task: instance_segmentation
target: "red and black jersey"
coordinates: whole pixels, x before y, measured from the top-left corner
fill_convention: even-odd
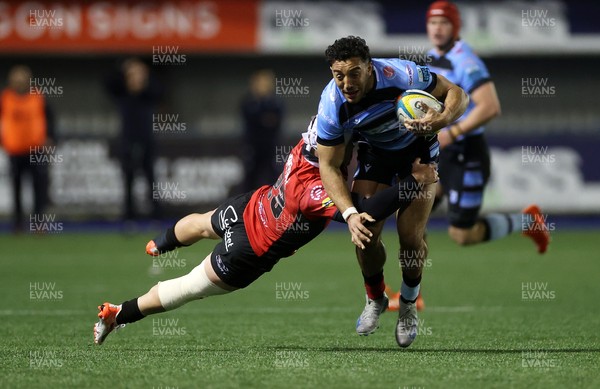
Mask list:
[[[253,194],[244,211],[243,217],[246,231],[250,243],[257,256],[262,256],[266,253],[282,257],[290,256],[299,248],[317,236],[324,229],[335,214],[337,210],[332,201],[324,190],[318,168],[315,164],[308,161],[303,154],[303,148],[308,146],[301,140],[292,150],[288,157],[283,171],[274,185],[261,187]]]

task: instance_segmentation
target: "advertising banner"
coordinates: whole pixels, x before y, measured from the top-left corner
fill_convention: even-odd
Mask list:
[[[260,51],[274,53],[321,54],[336,38],[355,34],[364,38],[374,55],[401,55],[407,51],[423,51],[430,46],[426,36],[425,17],[429,2],[373,1],[352,2],[268,1],[262,3],[259,13]],[[479,54],[486,55],[523,53],[528,54],[600,53],[600,28],[592,26],[587,20],[594,11],[600,12],[600,5],[587,1],[585,6],[561,1],[550,0],[541,2],[518,1],[486,2],[456,2],[461,14],[462,24],[460,36],[472,45]]]
[[[124,52],[152,52],[158,47],[174,47],[189,52],[251,52],[255,50],[257,35],[256,16],[257,0],[245,1],[225,0],[213,1],[192,1],[174,0],[166,2],[150,1],[114,1],[52,1],[0,2],[0,52],[13,53],[17,52],[76,53],[101,52],[107,53]]]
[[[513,211],[518,210],[531,203],[537,203],[549,212],[577,214],[578,213],[600,213],[600,173],[598,169],[598,146],[600,146],[600,138],[596,136],[555,136],[489,137],[492,153],[492,176],[484,199],[484,210]]]

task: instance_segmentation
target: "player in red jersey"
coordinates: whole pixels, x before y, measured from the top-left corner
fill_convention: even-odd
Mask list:
[[[160,282],[143,295],[118,305],[106,303],[99,306],[99,320],[94,327],[94,342],[100,345],[114,328],[142,319],[148,315],[175,309],[190,301],[228,293],[247,286],[271,269],[282,258],[290,256],[324,230],[331,220],[345,221],[323,188],[319,172],[315,144],[316,119],[312,120],[308,131],[290,153],[282,173],[276,183],[230,199],[212,211],[202,214],[191,214],[181,219],[173,226],[148,243],[146,250],[148,254],[155,256],[182,246],[188,246],[202,239],[222,239],[210,254],[188,274],[178,278]],[[396,211],[401,212],[409,205],[415,194],[425,186],[439,180],[435,164],[420,164],[418,158],[413,165],[412,172],[395,186],[380,192],[368,199],[355,197],[353,201],[364,223],[383,220]],[[352,155],[349,148],[346,160]]]

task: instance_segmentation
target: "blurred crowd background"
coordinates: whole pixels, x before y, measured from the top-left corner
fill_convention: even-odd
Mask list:
[[[317,109],[322,89],[332,78],[322,53],[338,37],[357,34],[367,40],[374,57],[399,57],[427,65],[429,45],[425,33],[425,12],[429,2],[375,1],[123,1],[86,1],[16,2],[0,1],[0,71],[2,90],[16,83],[42,99],[43,111],[36,111],[48,129],[46,138],[20,151],[4,146],[0,149],[0,221],[6,230],[15,221],[16,174],[21,176],[21,220],[27,223],[32,214],[50,215],[64,221],[163,219],[209,209],[231,195],[271,182]],[[600,26],[593,17],[600,14],[600,5],[593,1],[504,1],[458,2],[463,24],[461,35],[483,58],[495,82],[504,113],[486,127],[492,151],[493,170],[484,210],[515,211],[524,203],[537,202],[552,214],[600,215],[600,172],[597,158],[600,135],[600,112],[594,102],[600,82]],[[2,120],[0,132],[19,124]],[[20,160],[20,172],[14,172],[17,156]],[[6,111],[4,94],[0,114]]]

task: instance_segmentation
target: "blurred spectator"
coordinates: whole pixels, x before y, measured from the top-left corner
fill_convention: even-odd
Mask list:
[[[163,88],[151,73],[147,64],[136,58],[129,58],[123,62],[121,69],[110,77],[107,81],[107,89],[117,105],[121,119],[121,130],[119,148],[119,156],[123,172],[125,189],[124,196],[124,206],[123,221],[134,220],[138,217],[133,201],[133,183],[137,168],[142,168],[148,187],[148,198],[152,207],[151,216],[157,220],[160,216],[160,208],[158,202],[154,201],[152,194],[154,179],[155,142],[153,136],[153,115],[157,113],[157,107],[163,96]]]
[[[275,76],[271,70],[266,69],[255,72],[251,77],[248,94],[242,99],[241,106],[244,128],[244,138],[247,149],[245,153],[245,168],[244,191],[250,191],[262,185],[273,183],[277,177],[279,169],[276,165],[276,146],[281,145],[280,140],[281,129],[284,112],[283,102],[275,93]]]
[[[47,170],[47,163],[39,163],[39,158],[32,162],[29,155],[35,154],[39,155],[47,152],[46,146],[52,145],[53,129],[53,122],[51,113],[43,94],[31,89],[32,72],[28,66],[22,65],[16,65],[10,69],[8,76],[8,85],[2,92],[0,100],[0,141],[10,160],[10,173],[12,182],[14,203],[13,212],[13,220],[15,233],[21,231],[23,227],[22,190],[23,179],[27,173],[31,176],[34,194],[33,210],[34,214],[42,214],[46,206],[48,181]]]

